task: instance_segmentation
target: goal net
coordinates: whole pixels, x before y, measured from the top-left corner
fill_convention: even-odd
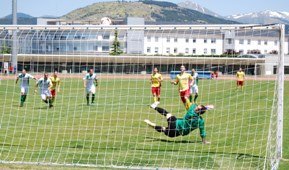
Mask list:
[[[283,75],[284,37],[281,25],[259,26],[237,25],[177,26],[124,26],[0,26],[0,66],[1,70],[0,81],[0,125],[0,162],[10,164],[25,164],[144,169],[158,168],[185,169],[276,169],[282,156]],[[197,108],[211,104],[215,107],[202,114]],[[169,114],[159,111],[159,107],[165,109]],[[152,74],[156,67],[159,74]],[[14,46],[18,54],[12,53]],[[60,84],[56,83],[59,78]]]

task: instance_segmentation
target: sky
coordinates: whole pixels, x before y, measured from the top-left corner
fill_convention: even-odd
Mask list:
[[[289,12],[289,0],[191,0],[197,3],[202,6],[219,14],[224,16],[243,13],[263,11],[263,10],[284,11]],[[18,0],[18,12],[22,12],[36,17],[47,15],[54,16],[60,16],[64,15],[73,10],[79,8],[98,2],[103,2],[103,0],[43,0]],[[0,0],[0,17],[2,17],[11,14],[12,6],[12,0]],[[185,0],[165,0],[170,2],[179,3]]]

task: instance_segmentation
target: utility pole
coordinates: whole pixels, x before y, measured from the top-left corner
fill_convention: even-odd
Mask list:
[[[11,62],[11,66],[12,66],[14,70],[13,71],[16,75],[17,71],[17,62],[18,64],[17,57],[17,50],[18,44],[17,40],[18,42],[17,35],[17,30],[15,30],[17,29],[13,30],[12,37],[13,38],[12,43],[12,47]],[[12,24],[15,25],[17,25],[17,0],[12,0],[12,12],[13,20]]]

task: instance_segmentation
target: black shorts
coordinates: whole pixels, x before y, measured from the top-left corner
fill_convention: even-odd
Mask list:
[[[168,125],[164,132],[166,136],[171,137],[175,137],[180,136],[180,134],[176,129],[176,122],[177,118],[175,116],[171,116],[171,117],[167,119]]]

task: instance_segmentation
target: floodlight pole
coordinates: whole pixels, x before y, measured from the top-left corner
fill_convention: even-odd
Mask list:
[[[278,71],[278,98],[277,103],[278,101],[277,116],[277,158],[278,162],[282,159],[282,155],[283,135],[283,126],[284,100],[284,61],[285,37],[285,26],[284,24],[280,24],[280,43],[279,48],[280,48],[279,52]]]
[[[17,73],[17,62],[18,64],[17,57],[17,43],[18,45],[17,38],[17,30],[13,30],[12,37],[13,38],[12,42],[12,46],[11,63],[12,68],[13,66],[13,71],[11,72]],[[17,0],[12,0],[12,14],[13,20],[12,24],[15,25],[17,25]]]

